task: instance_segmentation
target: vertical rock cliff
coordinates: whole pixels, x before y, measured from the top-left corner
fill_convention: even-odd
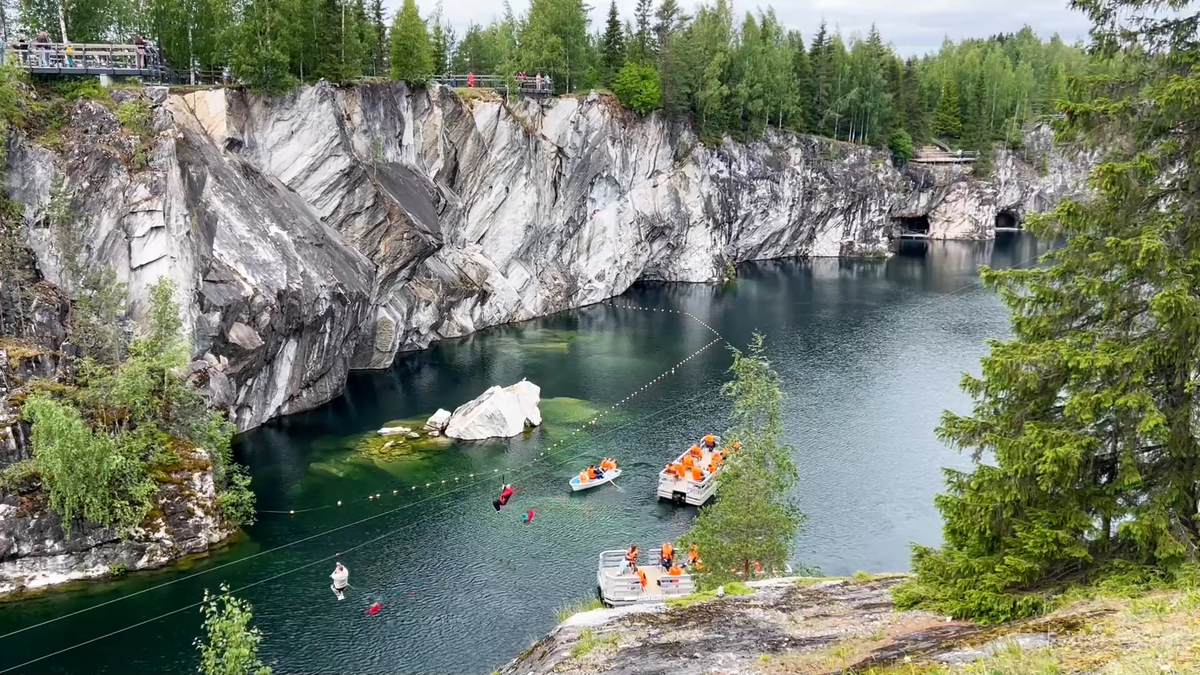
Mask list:
[[[901,218],[927,219],[930,237],[989,238],[999,214],[1015,220],[1080,189],[1087,162],[1043,147],[1046,170],[1034,169],[1017,154],[999,153],[992,179],[978,182],[962,169],[895,169],[884,154],[863,147],[775,132],[758,142],[704,147],[683,124],[635,116],[597,95],[508,105],[499,100],[462,100],[447,88],[413,91],[398,83],[337,88],[322,83],[274,100],[222,89],[172,95],[161,89],[113,94],[144,97],[154,110],[152,148],[144,168],[134,161],[138,143],[100,102],[78,103],[59,153],[18,137],[9,142],[8,183],[12,197],[24,203],[30,239],[46,278],[61,282],[62,252],[43,217],[56,180],[63,180],[88,225],[86,265],[110,265],[128,286],[135,314],[154,280],[169,275],[182,291],[184,319],[197,347],[193,375],[215,405],[229,408],[243,431],[274,417],[314,407],[339,394],[349,368],[387,368],[398,351],[425,348],[431,341],[594,302],[619,294],[639,278],[702,283],[718,279],[727,263],[779,257],[886,255]]]

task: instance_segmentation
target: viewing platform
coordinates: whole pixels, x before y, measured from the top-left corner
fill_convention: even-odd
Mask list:
[[[976,161],[976,153],[962,150],[950,150],[933,145],[921,147],[909,163],[932,164],[969,164]]]
[[[713,448],[707,448],[702,440],[699,444],[702,457],[693,463],[701,470],[702,480],[696,480],[692,471],[687,469],[684,477],[673,476],[668,474],[665,468],[659,472],[659,480],[657,488],[657,496],[678,505],[702,506],[716,493],[718,482],[716,478],[720,471],[720,467],[714,472],[707,471],[714,454],[720,451],[720,437],[714,437],[715,442]],[[673,465],[681,465],[689,451],[686,451],[674,460]]]
[[[508,78],[498,75],[473,75],[469,74],[446,74],[435,76],[433,82],[454,88],[490,89],[498,92],[502,92],[507,96],[510,90],[510,82]],[[540,84],[535,76],[527,76],[522,79],[512,79],[512,84],[516,86],[518,93],[523,96],[541,98],[553,96],[554,91],[552,81],[548,78],[542,78]]]
[[[13,42],[5,44],[5,57],[7,61],[15,63],[31,74],[40,75],[139,77],[147,80],[160,81],[168,79],[170,71],[164,64],[158,51],[153,45]]]
[[[621,574],[626,550],[608,550],[600,553],[597,580],[602,601],[612,607],[664,602],[669,598],[686,596],[696,591],[695,580],[688,574],[671,576],[660,566],[661,549],[655,548],[638,557],[638,567],[646,574],[647,584],[643,589],[639,578],[631,569]]]

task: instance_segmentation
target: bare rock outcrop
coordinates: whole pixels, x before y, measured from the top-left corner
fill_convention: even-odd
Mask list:
[[[541,425],[540,403],[540,388],[534,384],[524,380],[507,387],[493,386],[475,399],[458,407],[450,416],[444,428],[445,436],[461,440],[482,440],[490,438],[517,436],[528,427]]]

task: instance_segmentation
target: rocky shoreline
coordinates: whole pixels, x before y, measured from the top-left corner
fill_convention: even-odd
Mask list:
[[[891,589],[907,575],[857,575],[850,579],[790,578],[751,583],[754,593],[674,606],[653,605],[588,611],[571,617],[499,670],[496,675],[841,675],[845,673],[967,675],[982,673],[1014,674],[1190,673],[1200,666],[1200,625],[1194,620],[1195,595],[1175,591],[1147,592],[1150,598],[1091,598],[1072,603],[1045,617],[992,626],[956,620],[922,611],[898,611],[891,600]]]

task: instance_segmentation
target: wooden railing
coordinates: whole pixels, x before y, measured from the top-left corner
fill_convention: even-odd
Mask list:
[[[41,74],[141,76],[145,77],[160,78],[167,72],[160,53],[154,45],[65,43],[9,42],[5,47],[6,58],[33,73]]]

